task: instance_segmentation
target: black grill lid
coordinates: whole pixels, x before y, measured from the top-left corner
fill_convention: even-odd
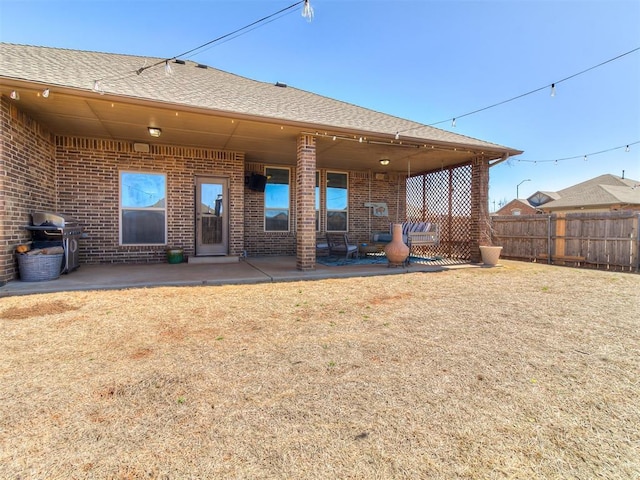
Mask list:
[[[34,212],[32,215],[32,225],[37,226],[50,226],[62,228],[66,227],[77,226],[78,224],[77,220],[66,214],[49,212]]]

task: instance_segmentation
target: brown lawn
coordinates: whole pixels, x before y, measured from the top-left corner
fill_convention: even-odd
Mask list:
[[[640,276],[504,261],[504,268],[452,270],[448,272],[243,286],[166,288],[50,294],[0,299],[0,479],[150,479],[327,479],[580,478],[630,479],[640,477]]]

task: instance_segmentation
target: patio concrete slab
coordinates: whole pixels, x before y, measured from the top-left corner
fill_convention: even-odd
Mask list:
[[[61,275],[58,279],[40,282],[23,282],[19,280],[11,281],[0,287],[0,297],[44,293],[85,290],[96,290],[157,287],[162,286],[187,286],[220,285],[312,280],[331,278],[343,278],[380,275],[393,275],[414,272],[436,272],[456,266],[413,264],[407,267],[388,267],[384,265],[351,265],[334,267],[317,264],[315,270],[303,272],[297,269],[295,257],[271,256],[269,257],[249,257],[234,263],[196,264],[190,263],[83,265],[78,269],[70,273]]]

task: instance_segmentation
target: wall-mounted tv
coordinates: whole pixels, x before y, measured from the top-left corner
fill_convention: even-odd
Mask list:
[[[264,193],[267,181],[267,177],[263,175],[255,173],[251,173],[247,178],[246,184],[249,189],[255,191]]]

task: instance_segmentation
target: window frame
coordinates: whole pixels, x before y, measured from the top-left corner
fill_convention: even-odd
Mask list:
[[[291,194],[292,190],[291,185],[291,167],[273,166],[264,166],[264,175],[268,178],[265,187],[265,193],[263,201],[263,226],[264,232],[273,233],[285,233],[291,231]],[[287,185],[288,189],[287,196],[287,207],[283,208],[267,207],[267,197],[266,192],[269,185],[269,179],[268,170],[283,170],[287,171],[287,175],[288,181]],[[287,230],[273,230],[267,229],[267,211],[284,211],[285,209],[287,213]]]
[[[330,170],[325,171],[325,183],[324,188],[325,196],[324,200],[325,212],[325,223],[327,232],[336,232],[340,233],[349,231],[349,171]],[[329,186],[329,174],[337,174],[344,175],[346,179],[346,206],[343,210],[330,209],[328,204],[329,196],[328,192]],[[329,212],[345,212],[345,230],[329,230]]]
[[[119,246],[127,247],[144,246],[158,246],[162,245],[166,246],[168,242],[168,177],[165,172],[134,170],[120,170],[118,173],[118,214]],[[127,174],[142,175],[150,175],[162,177],[164,185],[164,207],[123,207],[123,175]],[[128,211],[148,211],[163,212],[164,216],[163,234],[163,238],[161,242],[147,243],[124,243],[123,213]]]
[[[322,221],[321,223],[322,215],[321,216],[322,208],[322,204],[321,171],[316,169],[315,176],[315,181],[316,183],[314,191],[314,204],[316,219],[316,232],[322,232]]]

